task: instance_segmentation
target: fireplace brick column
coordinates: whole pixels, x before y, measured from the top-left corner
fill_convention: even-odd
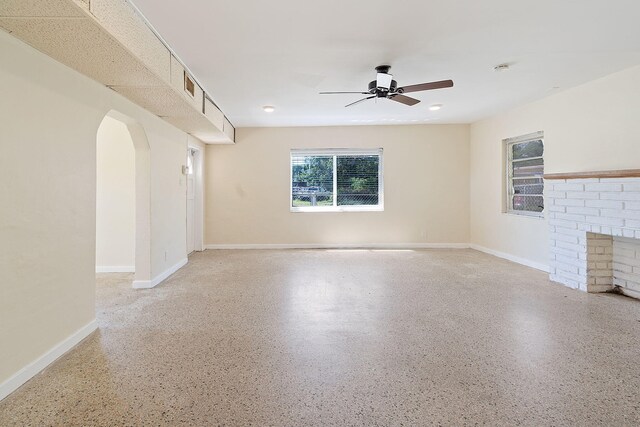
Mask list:
[[[573,177],[568,174],[545,175],[545,208],[549,226],[550,262],[550,279],[570,287],[590,292],[602,292],[611,290],[614,284],[612,277],[612,263],[613,251],[612,236],[640,239],[640,171],[634,171],[637,176],[609,177],[611,172],[594,173],[595,177],[583,177],[588,174],[574,174],[579,177]]]

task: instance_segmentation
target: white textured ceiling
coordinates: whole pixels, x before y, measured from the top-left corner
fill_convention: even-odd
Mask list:
[[[312,1],[290,0],[192,0],[184,2],[149,0],[132,0],[135,4],[195,75],[229,118],[237,127],[262,126],[342,125],[391,123],[462,123],[472,122],[513,106],[525,103],[640,63],[640,2],[636,0],[478,0],[456,1],[409,0],[395,2],[376,0],[334,0]],[[374,66],[388,63],[400,86],[451,78],[456,83],[454,88],[411,94],[423,102],[412,107],[385,100],[373,101],[346,108],[345,104],[359,99],[359,95],[319,95],[318,91],[365,90],[367,83],[375,77]],[[492,67],[505,62],[513,64],[509,72],[495,73]],[[275,105],[276,111],[270,114],[262,112],[262,105]],[[432,112],[427,108],[435,103],[445,105],[440,111]]]

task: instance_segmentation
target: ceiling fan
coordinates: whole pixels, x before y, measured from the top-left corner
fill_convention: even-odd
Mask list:
[[[397,87],[397,83],[389,72],[391,66],[387,65],[380,65],[375,68],[377,75],[376,80],[370,82],[368,86],[368,91],[364,92],[359,91],[335,92],[320,92],[320,94],[356,94],[369,95],[364,98],[346,105],[345,107],[349,107],[367,100],[377,98],[385,98],[410,106],[417,104],[420,100],[403,95],[405,93],[453,87],[453,80],[448,80],[438,81],[401,87]]]

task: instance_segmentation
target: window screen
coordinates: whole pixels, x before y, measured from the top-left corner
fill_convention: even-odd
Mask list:
[[[292,150],[291,155],[291,209],[300,211],[327,210],[382,210],[382,149],[376,150],[320,150],[316,151],[300,150]]]

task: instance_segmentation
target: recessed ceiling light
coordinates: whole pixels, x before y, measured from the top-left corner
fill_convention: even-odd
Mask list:
[[[499,64],[494,67],[494,71],[499,72],[501,72],[506,71],[510,69],[510,64],[506,63],[501,63],[503,64]]]
[[[270,113],[274,112],[276,107],[267,105],[262,107],[265,112]]]
[[[429,110],[434,111],[440,110],[442,108],[442,104],[434,104],[429,107]]]

